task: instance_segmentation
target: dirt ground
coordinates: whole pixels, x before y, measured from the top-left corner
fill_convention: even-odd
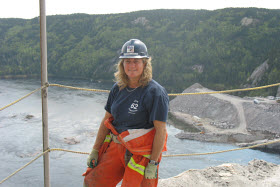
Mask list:
[[[200,95],[192,95],[178,96],[170,101],[170,114],[172,115],[183,124],[197,128],[201,132],[199,133],[182,132],[176,137],[203,141],[207,141],[237,143],[250,143],[254,141],[265,140],[265,139],[272,140],[278,139],[280,136],[280,104],[274,100],[270,100],[266,98],[247,98],[249,97],[242,98],[227,94],[205,94]],[[183,93],[207,92],[211,92],[214,90],[210,90],[197,83],[186,89]]]
[[[259,160],[253,160],[245,166],[237,164],[225,164],[217,166],[204,169],[196,170],[189,170],[182,173],[174,177],[166,179],[160,179],[159,182],[158,187],[221,187],[270,187],[280,187],[280,165],[269,163],[265,161]]]

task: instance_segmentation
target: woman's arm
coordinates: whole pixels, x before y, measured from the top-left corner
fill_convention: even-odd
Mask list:
[[[98,150],[99,150],[104,141],[104,140],[106,136],[110,131],[104,124],[104,121],[109,118],[113,116],[108,112],[106,111],[105,115],[100,125],[97,135],[93,148],[93,149]]]
[[[163,149],[166,136],[167,131],[166,128],[166,122],[159,121],[155,120],[154,122],[154,126],[156,131],[154,138],[153,144],[152,151],[151,155],[150,160],[158,161],[159,158],[161,153],[162,153],[162,149]]]

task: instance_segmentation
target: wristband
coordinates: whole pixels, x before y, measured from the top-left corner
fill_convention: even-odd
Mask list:
[[[150,160],[149,163],[154,165],[158,165],[160,163],[155,161],[156,160]]]

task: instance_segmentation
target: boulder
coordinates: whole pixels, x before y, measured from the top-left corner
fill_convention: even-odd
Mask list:
[[[64,137],[64,142],[70,145],[72,145],[80,143],[81,142],[74,137],[66,137],[65,139]]]
[[[256,86],[259,81],[261,81],[263,76],[269,67],[268,62],[270,60],[266,60],[266,61],[256,68],[251,75],[247,80],[248,81],[252,81],[252,86]]]
[[[26,115],[25,118],[25,120],[29,120],[33,118],[34,118],[34,116],[29,114],[30,115]]]

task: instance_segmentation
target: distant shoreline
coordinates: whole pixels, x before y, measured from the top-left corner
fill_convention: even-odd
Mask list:
[[[2,75],[1,74],[0,79],[12,79],[25,78],[23,79],[28,78],[36,78],[41,76],[39,75]]]
[[[244,134],[239,132],[233,133],[229,133],[209,132],[205,133],[205,123],[201,124],[201,126],[197,126],[197,124],[188,114],[187,118],[185,114],[173,112],[169,112],[169,122],[173,126],[184,131],[175,135],[176,138],[183,139],[193,140],[203,142],[210,142],[223,143],[232,144],[236,145],[240,147],[246,147],[278,140],[274,134],[270,133],[257,132],[252,132],[249,134]],[[275,143],[273,144],[267,145],[254,148],[254,149],[259,150],[270,153],[275,153],[280,154],[280,143]]]

